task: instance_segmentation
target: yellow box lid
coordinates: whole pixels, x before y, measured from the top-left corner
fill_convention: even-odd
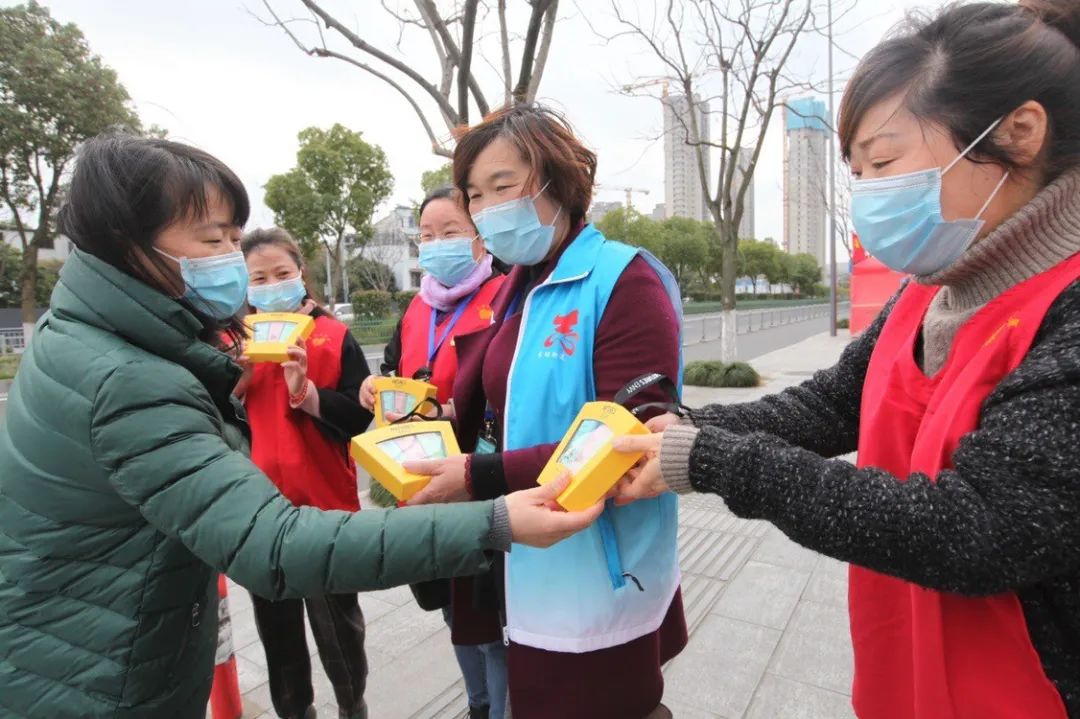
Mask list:
[[[275,362],[280,363],[288,361],[288,348],[297,344],[300,339],[305,340],[314,332],[315,322],[310,315],[295,313],[259,313],[249,314],[244,320],[247,330],[247,341],[243,352],[252,362]]]
[[[374,379],[375,407],[375,424],[377,428],[389,426],[391,422],[385,417],[387,411],[401,415],[407,414],[426,399],[435,400],[437,393],[437,386],[418,380],[400,377],[378,377]]]
[[[643,453],[624,453],[615,451],[611,441],[618,437],[633,434],[649,434],[648,429],[623,406],[610,402],[591,402],[584,405],[538,478],[538,484],[546,484],[555,480],[568,470],[572,476],[571,483],[558,499],[559,504],[568,511],[579,511],[589,508],[605,496],[624,474],[640,459]]]
[[[353,437],[350,446],[350,452],[355,461],[401,502],[410,498],[430,481],[430,477],[406,472],[402,466],[405,461],[447,458],[461,454],[451,423],[447,421],[417,421],[394,424]]]

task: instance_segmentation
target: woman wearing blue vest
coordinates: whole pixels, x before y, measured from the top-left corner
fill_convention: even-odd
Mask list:
[[[681,376],[679,291],[670,272],[646,252],[607,239],[584,219],[594,183],[596,158],[574,135],[563,119],[536,104],[501,109],[461,136],[454,156],[454,176],[489,252],[513,267],[494,305],[492,326],[457,339],[458,367],[454,398],[459,436],[477,451],[451,460],[417,463],[412,469],[433,475],[432,483],[411,501],[415,504],[489,498],[532,485],[584,402],[611,398],[628,383],[649,371]],[[677,499],[669,494],[621,508],[608,507],[593,528],[544,552],[514,544],[505,566],[505,637],[508,647],[510,706],[516,719],[623,717],[630,719],[671,716],[661,702],[664,687],[659,667],[683,649],[686,639],[676,547]],[[668,399],[655,387],[634,397],[640,404]]]

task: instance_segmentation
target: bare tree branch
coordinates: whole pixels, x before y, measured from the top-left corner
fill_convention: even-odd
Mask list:
[[[438,138],[422,109],[413,97],[397,81],[367,64],[355,59],[328,49],[324,47],[308,47],[295,35],[285,22],[280,20],[267,0],[263,0],[263,4],[274,19],[274,23],[263,23],[279,26],[301,51],[312,57],[334,58],[357,67],[387,83],[406,99],[419,119],[431,143],[432,150],[434,154],[450,158],[453,154]]]
[[[513,92],[514,100],[521,102],[526,100],[535,60],[537,44],[543,17],[553,0],[532,0],[532,12],[526,33],[518,81]]]
[[[538,51],[532,76],[529,83],[526,99],[531,102],[536,97],[548,58],[550,50],[559,4],[558,0],[553,0],[545,15],[545,17],[539,51]]]
[[[448,27],[448,22],[442,19],[433,0],[417,0],[417,5],[427,22],[434,27],[442,41],[446,53],[451,63],[455,66],[461,66],[461,53]],[[472,92],[481,115],[486,115],[489,111],[489,106],[477,82],[471,73],[467,73],[468,86]],[[475,25],[475,11],[471,25]],[[457,124],[462,124],[463,120],[459,118]],[[467,43],[463,43],[471,46],[471,42]]]
[[[455,122],[460,122],[448,99],[439,93],[438,89],[429,82],[417,71],[398,59],[371,45],[327,12],[314,0],[300,0],[306,7],[319,16],[325,26],[337,32],[359,50],[371,55],[410,78],[434,100],[448,117],[454,118]]]
[[[504,104],[509,105],[512,100],[512,71],[510,55],[510,49],[506,15],[506,0],[498,0],[498,14],[500,30],[500,37],[502,64],[502,75],[504,87]]]
[[[436,154],[449,156],[455,129],[471,120],[476,111],[485,116],[491,110],[479,81],[488,74],[476,70],[490,64],[484,48],[498,42],[502,68],[492,68],[500,78],[498,91],[508,103],[532,99],[538,91],[552,46],[552,37],[557,24],[558,0],[527,0],[530,10],[527,29],[517,34],[509,24],[507,0],[455,0],[451,17],[440,11],[435,0],[410,0],[382,0],[375,6],[398,24],[400,49],[419,32],[425,32],[439,64],[438,73],[414,64],[411,54],[407,59],[390,46],[379,47],[366,37],[368,31],[335,17],[321,0],[288,0],[303,6],[312,18],[287,18],[276,13],[270,0],[262,0],[268,21],[248,11],[263,24],[280,29],[300,51],[311,57],[332,58],[349,64],[385,82],[406,99],[420,120]],[[425,96],[433,102],[448,132],[445,137],[434,130],[435,114]],[[522,60],[515,83],[511,43],[522,49]],[[500,25],[494,33],[483,25],[488,18]],[[457,34],[455,25],[461,25],[461,35]]]
[[[619,32],[605,38],[609,43],[618,37],[633,37],[649,49],[673,86],[683,97],[688,112],[673,112],[675,125],[664,130],[678,133],[679,141],[695,148],[695,162],[702,186],[706,188],[706,202],[719,235],[720,269],[725,313],[735,308],[734,288],[737,270],[738,227],[745,212],[746,201],[773,116],[783,104],[786,91],[814,88],[814,82],[799,73],[813,68],[792,68],[792,54],[801,39],[819,29],[812,3],[822,0],[666,0],[661,7],[654,6],[652,24],[621,9],[619,0],[611,0]],[[734,330],[725,319],[721,352],[724,360],[734,359]],[[637,96],[641,88],[655,83],[651,80],[623,86],[622,93]],[[710,178],[708,173],[710,153],[715,150],[720,164]],[[719,137],[707,131],[715,118]]]
[[[458,88],[458,110],[459,118],[463,124],[469,124],[469,83],[472,78],[471,73],[471,68],[473,48],[473,40],[477,10],[479,0],[465,0],[465,5],[463,21],[462,50],[459,65]]]

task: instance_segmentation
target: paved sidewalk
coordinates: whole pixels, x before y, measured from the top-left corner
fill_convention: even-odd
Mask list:
[[[847,566],[796,545],[768,523],[737,519],[716,496],[692,495],[681,499],[679,542],[684,598],[691,635],[688,648],[665,668],[666,690],[664,701],[679,719],[843,719],[854,716],[849,705],[852,664],[846,602]],[[367,696],[373,719],[455,719],[467,715],[463,687],[441,614],[420,611],[406,587],[360,595],[368,625],[367,646],[371,670]],[[763,387],[737,390],[686,388],[687,405],[748,401],[803,381],[815,371],[834,364],[847,342],[846,332],[836,339],[822,334],[753,360],[764,380]],[[248,593],[230,584],[230,607],[246,718],[272,718],[263,649],[257,638]],[[320,719],[337,718],[330,683],[314,657],[315,688]]]

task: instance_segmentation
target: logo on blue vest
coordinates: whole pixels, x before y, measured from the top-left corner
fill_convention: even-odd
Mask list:
[[[555,331],[546,338],[543,349],[538,354],[539,358],[554,359],[563,359],[573,356],[576,350],[576,346],[580,336],[574,329],[579,321],[579,313],[576,309],[564,315],[556,315],[553,321]]]

